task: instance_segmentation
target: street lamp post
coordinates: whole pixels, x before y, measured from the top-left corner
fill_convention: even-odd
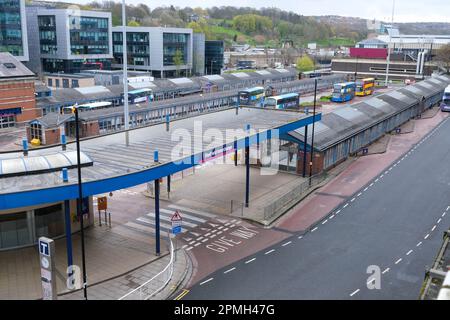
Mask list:
[[[84,297],[87,301],[87,278],[86,271],[85,252],[84,229],[84,216],[82,210],[83,193],[82,190],[81,165],[80,146],[79,125],[79,121],[78,108],[76,105],[74,108],[75,117],[75,121],[76,129],[75,127],[76,137],[77,160],[78,182],[78,189],[77,210],[77,214],[80,219],[81,239],[82,262],[83,284]]]
[[[127,147],[129,144],[129,120],[128,91],[127,68],[127,49],[126,26],[126,9],[125,0],[122,0],[122,22],[123,28],[122,32],[123,42],[122,40],[123,48],[123,80],[124,102],[124,111],[125,133],[125,142]]]
[[[315,78],[314,89],[314,95],[313,114],[312,132],[311,141],[310,161],[309,168],[309,186],[311,186],[312,178],[313,165],[314,147],[314,140],[315,124],[316,106],[317,86],[317,82],[318,82],[317,78]]]

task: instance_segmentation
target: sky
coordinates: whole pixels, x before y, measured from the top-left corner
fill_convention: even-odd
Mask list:
[[[182,7],[188,6],[193,7],[231,6],[244,7],[246,6],[258,8],[263,7],[276,7],[283,10],[292,11],[304,15],[336,15],[357,17],[387,21],[391,21],[393,4],[393,1],[395,1],[394,18],[394,22],[450,22],[450,0],[277,0],[188,0],[167,0],[163,1],[159,0],[126,0],[126,4],[135,4],[144,3],[151,8],[162,6],[168,6],[172,5]],[[89,0],[73,0],[69,1],[61,0],[67,2],[84,4],[92,1]],[[96,0],[100,2],[103,0]]]

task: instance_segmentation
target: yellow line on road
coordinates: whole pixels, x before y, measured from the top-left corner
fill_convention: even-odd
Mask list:
[[[182,291],[174,300],[180,300],[186,295],[190,292],[190,290],[184,289]]]

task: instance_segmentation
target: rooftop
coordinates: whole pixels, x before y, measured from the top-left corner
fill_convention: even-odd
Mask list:
[[[7,52],[0,52],[0,80],[9,80],[19,78],[34,78],[35,74],[27,68],[16,58]]]

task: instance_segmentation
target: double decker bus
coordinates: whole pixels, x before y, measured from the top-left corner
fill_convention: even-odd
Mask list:
[[[441,111],[450,111],[450,84],[449,87],[448,85],[444,91],[444,92],[442,100],[441,105],[440,104]]]
[[[87,111],[102,109],[112,107],[112,102],[105,101],[101,101],[99,102],[95,102],[78,105],[77,108],[80,112]],[[61,113],[65,114],[69,114],[72,113],[73,107],[74,106],[66,106],[68,107],[63,107]]]
[[[356,96],[365,96],[370,95],[373,93],[375,85],[375,79],[373,78],[364,78],[366,79],[358,80],[356,82],[356,90],[355,92]]]
[[[349,101],[353,99],[355,95],[355,86],[356,86],[355,82],[346,82],[344,83],[338,83],[334,85],[332,94],[331,101],[336,102],[344,102]]]
[[[265,97],[265,91],[264,87],[255,87],[253,88],[249,88],[239,91],[238,95],[239,95],[240,100],[240,104],[245,105],[254,105],[259,102],[260,102],[261,98]]]
[[[145,89],[140,89],[132,90],[128,92],[128,99],[130,104],[134,104],[144,102],[148,102],[153,101],[154,97],[153,92],[153,90],[148,88],[143,88]],[[121,100],[123,104],[123,93]]]
[[[297,108],[299,105],[299,94],[297,93],[287,93],[289,94],[285,94],[276,96],[267,97],[264,102],[264,106],[267,107],[271,108],[280,109]]]

